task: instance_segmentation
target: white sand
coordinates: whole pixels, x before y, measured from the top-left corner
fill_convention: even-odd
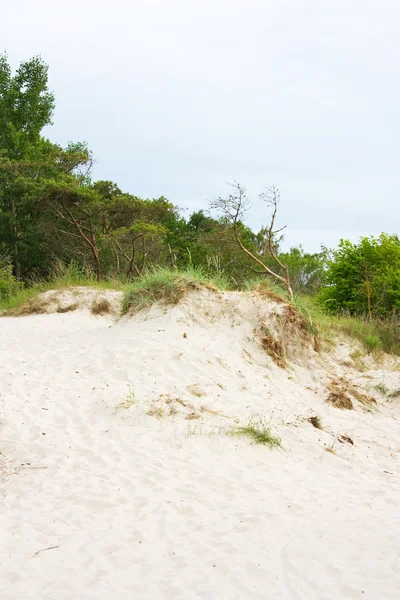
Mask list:
[[[300,352],[288,371],[277,367],[261,347],[254,329],[262,312],[267,314],[274,308],[236,294],[225,294],[222,299],[206,292],[193,295],[177,307],[165,311],[158,309],[113,323],[110,318],[94,317],[87,311],[0,319],[1,346],[0,351],[0,600],[233,599],[380,600],[400,598],[400,398],[389,401],[372,388],[381,381],[392,391],[400,388],[399,366],[384,360],[379,369],[361,373],[352,368],[348,345],[343,344],[332,354],[321,357],[305,348]],[[326,404],[326,384],[332,377],[345,375],[366,388],[379,399],[379,412],[368,412],[358,403],[355,411],[343,411]],[[273,432],[281,437],[283,450],[273,450],[225,433],[254,414],[264,415]],[[306,419],[318,413],[326,431],[315,430]],[[337,441],[339,433],[353,438],[355,446]],[[325,451],[333,442],[336,455]],[[201,418],[187,420],[193,412]]]

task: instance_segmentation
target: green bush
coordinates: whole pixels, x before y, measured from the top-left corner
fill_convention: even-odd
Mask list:
[[[400,239],[395,235],[381,234],[379,238],[371,237],[363,237],[357,245],[345,240],[341,241],[337,250],[333,251],[333,259],[329,262],[326,274],[326,287],[318,294],[318,299],[327,311],[339,313],[346,312],[352,315],[368,316],[370,320],[374,318],[389,318],[394,314],[400,315]]]
[[[2,265],[0,262],[0,300],[6,301],[8,300],[22,290],[23,286],[21,282],[17,281],[12,272],[12,267],[8,260],[5,260]]]
[[[364,343],[367,349],[372,352],[372,351],[376,351],[382,348],[383,344],[381,340],[377,335],[373,334],[368,334],[364,339]]]

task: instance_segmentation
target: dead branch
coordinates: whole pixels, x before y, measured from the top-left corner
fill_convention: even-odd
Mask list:
[[[274,230],[278,206],[280,198],[279,191],[275,186],[267,188],[265,192],[260,195],[261,199],[267,202],[268,205],[272,207],[272,213],[270,223],[267,229],[267,235],[268,249],[273,259],[276,263],[284,272],[283,276],[269,268],[264,262],[250,251],[243,243],[240,236],[239,223],[247,211],[250,207],[250,203],[246,195],[245,190],[237,181],[230,185],[236,190],[226,198],[219,197],[217,200],[211,203],[211,208],[217,209],[233,226],[234,239],[243,252],[257,264],[262,269],[261,273],[268,275],[283,283],[291,300],[293,299],[293,295],[288,268],[282,263],[278,257],[274,247],[274,241],[276,234],[282,231],[286,227]]]

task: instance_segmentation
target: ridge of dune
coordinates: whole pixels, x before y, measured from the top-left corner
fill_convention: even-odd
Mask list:
[[[400,390],[399,360],[384,356],[378,364],[368,358],[368,371],[358,372],[351,355],[358,343],[343,338],[329,351],[316,352],[313,340],[283,305],[249,293],[194,291],[174,307],[159,306],[117,319],[121,291],[80,289],[46,293],[42,314],[1,318],[0,463],[0,596],[2,600],[49,599],[186,598],[338,600],[345,599],[395,600],[400,592],[400,519],[399,515],[400,453],[399,400],[378,392],[382,381],[390,394]],[[231,433],[251,419],[263,419],[283,446],[275,451]],[[353,410],[340,410],[326,401],[333,388],[351,396]],[[280,366],[262,342],[266,333],[281,345],[286,364]],[[110,312],[93,315],[91,309],[100,298],[109,302]],[[318,414],[324,430],[314,428],[308,419]]]

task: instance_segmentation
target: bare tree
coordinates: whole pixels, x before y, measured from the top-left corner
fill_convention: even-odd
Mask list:
[[[293,300],[293,295],[288,268],[279,259],[275,245],[276,235],[285,229],[285,226],[279,229],[275,230],[275,223],[280,197],[279,190],[274,186],[266,187],[264,192],[260,194],[260,199],[264,201],[272,210],[269,226],[265,229],[268,251],[278,267],[283,271],[284,275],[281,275],[271,269],[258,257],[245,247],[241,239],[240,234],[239,225],[245,214],[251,207],[250,202],[246,195],[245,190],[237,181],[231,184],[235,191],[226,198],[219,197],[218,199],[211,203],[211,207],[218,210],[222,216],[232,224],[234,237],[235,241],[244,253],[254,261],[262,270],[256,272],[270,276],[281,282],[285,287],[291,300]]]

